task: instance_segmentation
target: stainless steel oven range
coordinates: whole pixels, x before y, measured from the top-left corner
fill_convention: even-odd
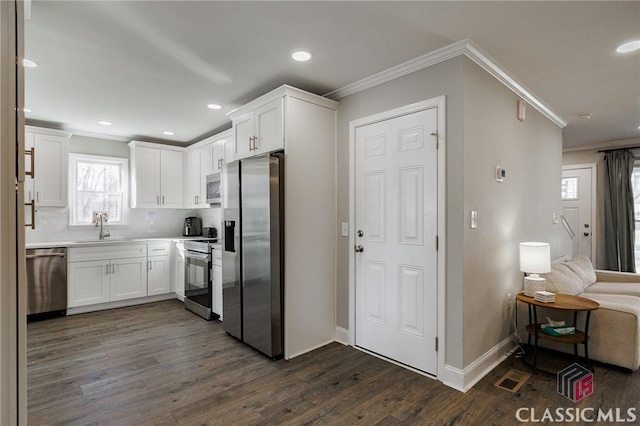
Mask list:
[[[212,311],[213,301],[212,255],[212,244],[208,241],[188,240],[184,242],[185,254],[185,308],[208,320],[220,318]]]

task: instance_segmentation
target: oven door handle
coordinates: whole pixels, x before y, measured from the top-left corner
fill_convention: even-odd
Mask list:
[[[202,260],[209,262],[210,257],[209,256],[208,254],[204,254],[191,252],[185,252],[185,259],[189,259],[190,258]]]

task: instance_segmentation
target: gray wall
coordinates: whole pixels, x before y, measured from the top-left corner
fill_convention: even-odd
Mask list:
[[[551,243],[551,258],[560,257],[571,245],[561,225],[552,223],[553,213],[561,214],[560,184],[562,160],[562,130],[527,104],[526,120],[518,122],[516,114],[517,95],[469,60],[464,61],[464,166],[458,171],[464,174],[464,220],[461,224],[464,233],[463,282],[463,366],[467,366],[514,332],[512,320],[505,307],[507,292],[513,295],[522,290],[522,274],[519,270],[519,243],[523,241],[542,241]],[[507,173],[505,181],[500,183],[495,180],[495,166],[501,166]],[[469,225],[470,210],[478,211],[478,227],[472,230]]]
[[[565,251],[561,225],[552,225],[552,214],[561,212],[559,186],[561,171],[561,130],[529,106],[526,121],[520,123],[516,118],[517,96],[465,57],[458,57],[345,98],[341,102],[338,114],[338,131],[337,174],[338,196],[337,222],[347,222],[349,217],[349,121],[441,95],[446,95],[447,138],[446,142],[446,218],[447,222],[446,305],[446,363],[457,368],[464,368],[511,334],[511,320],[506,311],[506,295],[509,291],[514,296],[523,287],[518,262],[518,243],[525,240],[540,240],[552,243],[552,258]],[[337,326],[348,328],[349,245],[347,238],[340,237],[337,249]],[[508,172],[506,181],[500,185],[495,179],[495,168],[499,164]],[[470,210],[478,210],[479,226],[473,230],[468,227]]]

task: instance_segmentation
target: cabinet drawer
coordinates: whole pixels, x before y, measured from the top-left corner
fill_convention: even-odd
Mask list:
[[[143,257],[147,256],[147,244],[126,244],[124,245],[113,245],[93,246],[78,248],[70,248],[68,251],[68,262],[90,261],[99,260],[119,259],[128,258]]]
[[[155,256],[170,255],[170,249],[171,243],[167,242],[163,242],[161,243],[149,243],[147,246],[147,250],[148,256]]]

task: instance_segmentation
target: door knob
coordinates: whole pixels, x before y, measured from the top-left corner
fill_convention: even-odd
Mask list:
[[[584,235],[586,237],[590,235],[589,232],[584,232],[583,236]]]
[[[359,237],[363,237],[364,234],[362,230],[358,230],[357,232],[357,236]]]
[[[589,228],[590,225],[588,224],[584,224],[584,228]]]
[[[362,245],[358,245],[356,246],[355,247],[355,252],[358,253],[362,253],[364,250]]]

